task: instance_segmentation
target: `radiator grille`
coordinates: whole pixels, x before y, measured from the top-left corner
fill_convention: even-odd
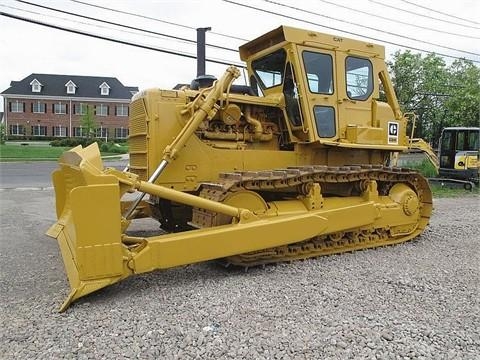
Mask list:
[[[147,130],[147,115],[143,100],[144,99],[138,99],[131,103],[130,107],[129,130],[129,138],[128,138],[130,157],[130,172],[137,174],[141,180],[148,180],[148,153]]]
[[[142,134],[146,134],[147,130],[146,119],[147,115],[142,98],[131,103],[130,110],[130,129],[129,133],[132,135]]]
[[[129,140],[129,149],[130,153],[137,153],[146,152],[147,148],[147,141],[146,136],[142,135],[138,135],[134,136],[130,135]]]

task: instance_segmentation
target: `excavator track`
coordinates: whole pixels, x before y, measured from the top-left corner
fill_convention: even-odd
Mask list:
[[[269,171],[221,173],[217,183],[203,184],[200,196],[220,202],[224,201],[231,193],[242,190],[254,191],[269,196],[286,193],[301,194],[307,184],[319,183],[322,189],[331,189],[338,194],[343,192],[342,196],[359,195],[365,188],[367,183],[372,180],[377,182],[379,195],[387,195],[391,187],[398,183],[407,184],[417,195],[419,202],[419,215],[410,226],[410,231],[404,235],[391,236],[391,229],[387,227],[383,228],[373,228],[373,227],[350,229],[348,231],[325,234],[303,241],[283,246],[231,256],[221,260],[226,266],[231,265],[246,267],[251,267],[273,263],[285,262],[384,246],[402,243],[412,239],[421,234],[427,225],[430,217],[432,201],[432,196],[427,180],[416,171],[409,169],[394,167],[386,167],[379,165],[362,165],[358,166],[330,167],[326,166],[301,166]],[[220,225],[217,218],[218,214],[199,209],[194,209],[193,224],[203,227]]]

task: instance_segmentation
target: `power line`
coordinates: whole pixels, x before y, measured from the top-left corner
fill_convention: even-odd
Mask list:
[[[456,22],[446,20],[426,15],[421,14],[408,10],[397,7],[390,5],[385,4],[379,1],[373,0],[369,0],[370,2],[386,7],[394,9],[399,11],[404,12],[418,16],[427,18],[459,26],[476,29],[480,29],[480,27],[473,26],[461,24]]]
[[[83,31],[60,26],[43,22],[36,20],[23,17],[16,15],[3,12],[0,11],[0,16],[3,16],[18,20],[35,24],[63,31],[69,32],[94,38],[131,46],[161,52],[168,54],[194,59],[198,59],[196,55],[192,54],[175,51],[168,49],[154,47],[150,46],[112,38]],[[241,68],[246,67],[243,65],[216,59],[211,58],[207,58],[205,61],[229,66],[233,64],[234,65]]]
[[[124,11],[103,6],[97,5],[82,1],[78,0],[70,0],[70,1],[81,4],[110,11],[119,13],[133,16],[158,22],[165,23],[171,25],[185,28],[193,30],[196,30],[196,28],[185,25],[180,24],[164,20],[143,15],[130,12]],[[249,40],[242,38],[215,32],[214,31],[210,31],[212,34],[220,36],[245,42]]]
[[[93,26],[100,29],[112,30],[113,29],[109,27],[87,22],[74,20],[59,16],[49,15],[47,16],[50,18],[65,21],[72,22],[76,24],[86,25],[91,26]],[[40,12],[29,10],[24,9],[16,7],[0,4],[0,7],[2,7],[13,10],[20,11],[26,13],[33,14],[39,16],[45,17],[47,15],[45,14]],[[140,33],[131,31],[123,30],[117,30],[124,33],[136,35],[140,35],[138,34]],[[152,37],[157,39],[160,37],[156,36],[150,35],[147,34],[143,36]]]
[[[405,22],[376,14],[369,12],[353,8],[330,1],[324,0],[318,0],[331,5],[349,10],[370,16],[376,17],[385,20],[409,26],[432,31],[461,37],[477,39],[480,39],[480,37],[455,33],[432,28],[419,25],[409,22]]]
[[[222,1],[240,6],[267,13],[273,15],[279,16],[293,20],[298,21],[325,28],[349,34],[376,41],[381,42],[400,47],[408,49],[432,54],[436,54],[444,57],[456,59],[464,59],[464,58],[436,52],[429,51],[424,49],[408,46],[384,40],[372,37],[362,35],[352,32],[328,26],[324,25],[320,25],[317,23],[287,15],[264,9],[259,8],[249,5],[240,3],[230,0],[222,0]],[[480,61],[469,59],[471,61],[476,63],[480,63]]]
[[[451,14],[446,13],[430,8],[420,5],[417,4],[410,1],[404,0],[399,0],[401,1],[408,4],[434,12],[443,15],[463,21],[472,23],[480,25],[480,23],[467,19],[455,16]]]
[[[336,18],[300,8],[293,6],[287,5],[271,0],[262,0],[262,1],[283,7],[318,16],[342,22],[348,24],[357,26],[376,31],[414,41],[420,41],[426,44],[434,46],[467,54],[476,56],[480,56],[480,54],[468,51],[458,49],[449,47],[434,43],[429,42],[406,36],[383,30],[360,24]]]
[[[140,28],[109,21],[96,18],[67,11],[42,5],[37,4],[22,0],[15,0],[18,2],[29,5],[65,14],[79,17],[116,26],[134,30],[156,35],[160,36],[174,39],[190,43],[196,44],[196,41],[189,39],[166,34]],[[238,50],[221,46],[210,44],[205,44],[210,47],[234,52],[238,54]]]

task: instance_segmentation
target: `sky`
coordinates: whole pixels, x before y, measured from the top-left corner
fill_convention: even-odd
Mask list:
[[[172,52],[195,56],[197,28],[212,28],[206,34],[206,57],[229,64],[242,65],[237,50],[240,45],[282,25],[291,26],[385,45],[387,60],[397,51],[406,51],[442,54],[447,64],[461,56],[480,64],[480,2],[476,0],[447,1],[443,0],[305,0],[301,1],[283,0],[53,0],[28,0],[29,3],[15,0],[0,0],[0,92],[6,90],[12,81],[18,81],[34,73],[116,77],[126,86],[138,86],[140,90],[152,87],[170,89],[180,83],[189,83],[197,75],[196,59],[168,53]],[[1,13],[149,47],[164,51],[151,50],[59,30],[6,16]],[[220,78],[228,65],[206,62],[206,73]],[[236,83],[245,83],[245,79],[239,79]],[[50,10],[44,7],[53,8],[64,12]],[[65,12],[85,16],[79,17]],[[0,107],[3,112],[3,100]]]

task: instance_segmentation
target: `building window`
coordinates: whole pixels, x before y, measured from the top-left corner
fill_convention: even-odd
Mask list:
[[[73,130],[73,136],[76,137],[83,137],[87,136],[87,129],[82,127],[74,127]]]
[[[107,141],[108,137],[108,128],[105,127],[101,127],[96,129],[96,137],[99,138],[105,138]]]
[[[33,136],[46,136],[47,132],[47,126],[35,125],[34,124],[31,128],[32,137]]]
[[[25,129],[23,125],[15,124],[13,124],[9,126],[9,134],[12,135],[25,135]]]
[[[35,79],[30,83],[31,87],[31,91],[34,92],[38,93],[42,91],[41,90],[42,84],[36,79]]]
[[[109,86],[106,82],[104,82],[99,86],[101,95],[106,96],[110,95],[109,94],[110,87]]]
[[[45,113],[46,111],[46,104],[39,101],[37,102],[32,103],[32,112],[35,113]]]
[[[116,116],[128,116],[128,105],[121,104],[116,106]]]
[[[67,94],[75,94],[76,90],[76,86],[77,87],[73,81],[69,80],[65,85],[67,89]]]
[[[13,102],[10,102],[10,110],[11,112],[22,113],[24,112],[24,103],[17,100]]]
[[[56,103],[58,104],[53,104],[53,110],[54,114],[66,114],[67,112],[67,105],[62,103]]]
[[[74,111],[75,115],[85,115],[87,113],[88,105],[83,103],[79,103],[81,104],[75,104],[74,107]]]
[[[115,128],[115,138],[120,139],[124,139],[128,137],[128,128],[123,128],[124,127],[120,128]]]
[[[67,135],[67,127],[66,127],[59,125],[58,126],[54,126],[52,129],[53,136],[58,137],[66,137]]]
[[[108,114],[108,106],[103,104],[99,104],[101,105],[96,105],[95,109],[96,111],[96,115],[101,116],[107,116]]]

